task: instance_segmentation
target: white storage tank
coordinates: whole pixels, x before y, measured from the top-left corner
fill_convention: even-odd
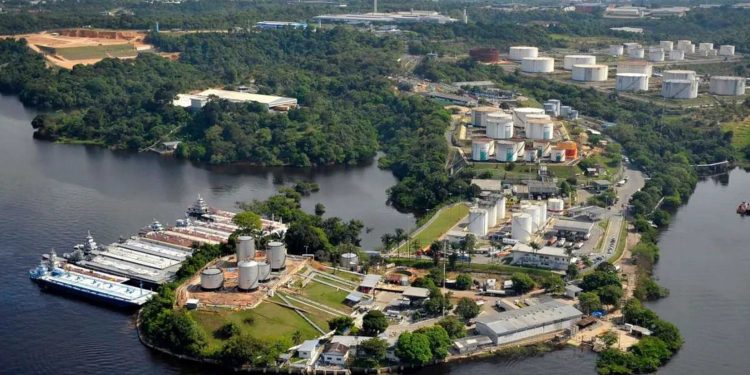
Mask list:
[[[267,248],[267,260],[270,265],[272,271],[276,271],[283,270],[285,266],[287,251],[285,245],[280,242],[274,241],[268,243]]]
[[[565,150],[560,148],[554,148],[551,150],[550,161],[553,162],[562,162],[566,161],[566,157]]]
[[[554,59],[550,57],[530,57],[528,58],[523,58],[521,65],[521,71],[529,73],[549,73],[554,71]]]
[[[648,60],[654,62],[660,62],[665,60],[665,53],[663,49],[659,48],[655,49],[649,50],[648,55]]]
[[[733,45],[721,45],[719,48],[718,55],[723,56],[733,56],[735,53],[735,46]]]
[[[672,51],[674,48],[674,43],[671,41],[660,41],[659,44],[660,47],[666,52]]]
[[[649,77],[648,75],[637,73],[616,73],[616,90],[619,91],[629,92],[644,91],[648,91]]]
[[[496,217],[498,221],[503,221],[506,217],[506,199],[504,196],[500,196],[496,201],[495,210],[496,208]]]
[[[487,118],[489,114],[501,112],[500,108],[486,106],[484,107],[477,107],[472,109],[472,120],[471,124],[476,127],[485,127],[486,125]]]
[[[359,262],[357,253],[342,253],[340,259],[340,266],[343,268],[349,269],[349,270],[353,269],[357,267]]]
[[[672,61],[680,61],[684,60],[685,52],[682,50],[676,50],[676,49],[669,52],[669,60]]]
[[[253,290],[258,288],[259,276],[259,270],[258,263],[254,261],[241,261],[238,265],[238,288],[245,291],[249,290]]]
[[[539,140],[551,140],[554,135],[554,124],[551,120],[543,119],[527,119],[528,130],[526,134],[526,138],[530,139]]]
[[[472,160],[477,161],[486,161],[490,159],[490,155],[494,152],[494,144],[493,140],[488,138],[481,137],[479,138],[474,138],[472,141]]]
[[[618,63],[617,68],[617,73],[636,73],[645,74],[651,77],[652,71],[652,64],[649,62],[641,60],[629,60]]]
[[[541,221],[541,217],[539,207],[535,205],[529,205],[522,208],[522,212],[528,214],[532,219],[532,233],[537,231],[540,229]]]
[[[487,210],[482,209],[478,208],[472,208],[469,212],[469,221],[468,228],[470,232],[478,237],[483,237],[487,235],[488,229],[488,214]]]
[[[487,211],[487,224],[488,228],[496,227],[497,223],[497,213],[495,203],[496,202],[488,201],[486,202],[482,202],[479,207]]]
[[[731,96],[737,96],[744,95],[746,90],[746,79],[743,77],[719,76],[714,76],[710,78],[709,91],[711,94]]]
[[[548,208],[549,212],[554,213],[559,213],[563,211],[564,209],[564,202],[562,199],[556,198],[551,198],[547,200],[548,204]]]
[[[495,113],[491,113],[487,115],[486,124],[487,124],[486,135],[491,138],[496,139],[505,139],[513,137],[513,116],[502,112]]]
[[[662,80],[696,80],[696,72],[691,70],[664,70]]]
[[[595,82],[606,81],[608,76],[608,65],[586,64],[579,64],[573,66],[572,71],[572,79],[576,81]]]
[[[664,98],[675,99],[690,99],[697,98],[698,90],[698,82],[695,80],[673,79],[675,80],[664,80],[662,84],[662,95]]]
[[[519,241],[528,243],[530,241],[532,232],[532,223],[533,219],[530,215],[523,213],[513,214],[511,224],[511,238]]]
[[[536,203],[540,210],[540,230],[541,230],[546,226],[547,222],[547,209],[548,209],[546,201],[537,201]]]
[[[678,40],[677,43],[676,49],[684,51],[686,53],[693,53],[691,52],[690,52],[691,48],[694,53],[694,46],[690,40]]]
[[[509,59],[519,61],[525,58],[534,58],[538,57],[538,47],[522,46],[514,46],[510,47],[509,54]]]
[[[609,54],[613,56],[622,56],[624,53],[624,46],[622,45],[610,45],[609,48]]]
[[[596,57],[591,55],[564,55],[563,66],[565,70],[572,70],[574,65],[580,65],[578,64],[587,65],[591,65],[596,64]]]
[[[236,252],[237,250],[237,262],[245,260],[251,260],[255,258],[255,243],[253,237],[249,236],[238,236],[237,239]]]
[[[271,278],[271,270],[270,266],[271,265],[266,262],[262,262],[264,263],[259,263],[258,267],[259,271],[259,282],[263,283],[268,282]]]
[[[223,286],[224,278],[223,272],[217,268],[206,268],[201,272],[200,279],[200,285],[203,290],[215,290],[219,289]]]
[[[644,58],[645,54],[645,50],[643,48],[639,47],[637,48],[632,48],[628,49],[628,56],[632,58],[636,58],[640,59]]]
[[[707,43],[703,42],[705,43],[699,43],[698,50],[701,51],[706,51],[713,50],[713,43]]]
[[[513,162],[517,161],[522,152],[524,145],[523,141],[502,140],[500,141],[496,141],[496,145],[495,160],[502,162]]]
[[[526,117],[529,115],[536,114],[543,115],[545,114],[544,109],[540,108],[524,107],[513,108],[513,116],[514,126],[519,127],[525,127]]]

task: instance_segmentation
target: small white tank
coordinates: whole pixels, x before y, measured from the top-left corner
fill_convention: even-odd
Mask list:
[[[664,98],[675,99],[690,99],[697,98],[698,90],[698,82],[695,80],[686,80],[677,79],[673,80],[664,80],[662,84],[662,95]]]
[[[663,73],[663,80],[696,80],[696,72],[691,70],[664,70]]]
[[[617,73],[636,73],[645,74],[651,77],[652,71],[652,64],[649,62],[641,60],[629,60],[618,63],[617,68]]]
[[[660,62],[665,60],[665,53],[663,49],[659,48],[660,49],[649,50],[648,55],[648,60],[654,62]]]
[[[572,79],[576,81],[595,82],[606,81],[608,76],[608,65],[599,65],[595,64],[591,65],[587,64],[579,64],[573,66],[572,71]]]
[[[495,107],[483,106],[485,107],[477,107],[472,109],[472,125],[476,127],[485,127],[489,115],[495,113],[502,113],[499,108]]]
[[[549,73],[554,71],[554,59],[550,57],[530,57],[528,58],[523,58],[521,64],[521,71],[529,73]]]
[[[270,265],[266,262],[262,262],[264,263],[259,263],[259,282],[263,283],[268,282],[271,278],[271,270]]]
[[[632,58],[642,59],[645,55],[645,51],[644,49],[639,47],[640,48],[634,48],[628,49],[628,56]]]
[[[340,259],[340,266],[343,268],[350,269],[350,270],[357,267],[359,262],[357,253],[342,253]]]
[[[735,53],[735,46],[733,45],[721,45],[719,48],[718,55],[723,56],[733,56]]]
[[[522,46],[512,46],[509,50],[509,59],[519,61],[525,58],[533,58],[538,57],[538,47]]]
[[[513,137],[513,116],[502,112],[495,113],[487,114],[486,125],[487,125],[486,132],[487,136],[494,139],[505,139]]]
[[[469,221],[468,228],[471,233],[478,237],[483,237],[487,235],[488,229],[488,214],[487,210],[482,209],[478,208],[472,208],[469,212]]]
[[[236,246],[237,254],[236,254],[238,262],[246,260],[251,260],[255,258],[255,244],[254,239],[250,236],[238,236],[237,239],[237,244]]]
[[[495,160],[502,162],[514,162],[518,160],[518,157],[523,149],[524,145],[523,141],[515,142],[517,141],[508,140],[506,141],[497,141],[496,144]]]
[[[223,285],[224,277],[223,273],[220,269],[216,268],[206,268],[201,272],[200,279],[200,285],[203,290],[215,290],[220,289]]]
[[[270,265],[272,271],[276,271],[283,270],[285,267],[286,256],[287,252],[286,248],[284,244],[280,242],[275,241],[273,242],[269,242],[267,246],[267,260]]]
[[[532,217],[532,233],[538,231],[540,227],[541,223],[541,218],[540,214],[539,207],[535,205],[529,205],[523,208],[522,207],[522,212],[527,214]]]
[[[671,41],[661,41],[660,40],[659,45],[663,50],[663,51],[668,52],[674,49],[674,43]]]
[[[644,91],[648,91],[649,77],[648,75],[637,73],[616,73],[616,90],[619,91],[629,92]]]
[[[709,43],[703,42],[705,43],[699,43],[698,48],[699,51],[706,51],[713,50],[713,43]]]
[[[548,211],[552,213],[559,213],[563,211],[564,209],[564,202],[562,199],[556,198],[551,198],[547,200],[548,204]]]
[[[566,157],[565,150],[560,148],[553,148],[551,151],[550,157],[550,161],[558,163],[566,161]]]
[[[532,232],[532,225],[533,219],[530,215],[523,213],[513,214],[511,222],[511,238],[517,240],[521,242],[529,242],[531,238]]]
[[[238,288],[245,291],[257,289],[258,287],[259,272],[258,263],[254,261],[242,261],[238,263]]]
[[[744,95],[746,90],[746,78],[742,77],[720,76],[712,76],[710,79],[709,92],[716,95],[735,96]]]
[[[487,138],[474,138],[472,141],[472,160],[477,161],[489,161],[490,157],[494,150],[494,143],[491,139]]]
[[[574,65],[591,65],[596,64],[596,57],[591,55],[564,55],[563,66],[565,70],[572,70]]]
[[[624,46],[620,44],[621,45],[610,45],[609,48],[609,54],[612,56],[622,56],[624,53]]]
[[[684,60],[685,52],[682,50],[678,50],[676,49],[669,52],[669,57],[668,57],[670,61],[680,61]]]
[[[540,230],[541,230],[546,226],[548,218],[547,215],[548,206],[546,201],[538,201],[536,202],[540,209]]]
[[[506,199],[504,196],[500,196],[496,201],[496,216],[498,221],[503,221],[506,217]]]

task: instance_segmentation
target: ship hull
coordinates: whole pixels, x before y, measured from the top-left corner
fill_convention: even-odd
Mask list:
[[[33,279],[31,280],[39,285],[42,290],[73,296],[85,300],[98,304],[109,306],[125,310],[133,310],[141,307],[136,303],[130,302],[115,298],[102,294],[98,294],[76,288],[62,284],[60,284],[43,279]]]

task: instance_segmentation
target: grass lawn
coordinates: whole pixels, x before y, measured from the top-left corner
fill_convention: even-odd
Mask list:
[[[619,260],[623,253],[627,243],[628,229],[627,231],[628,226],[628,222],[624,219],[621,226],[619,240],[612,258],[611,257],[611,262]]]
[[[322,272],[330,274],[335,276],[358,284],[362,281],[362,277],[351,273],[336,269],[334,268],[332,269],[328,268],[330,269],[326,269]]]
[[[409,239],[412,241],[416,240],[423,247],[427,246],[444,234],[460,221],[462,219],[468,215],[469,208],[464,204],[456,204],[458,205],[443,209],[436,214],[436,216],[428,226],[424,227],[416,236],[413,236]],[[406,244],[402,244],[399,248],[400,251],[406,251]]]
[[[351,313],[351,308],[343,304],[344,301],[349,292],[343,290],[339,290],[324,284],[312,280],[302,291],[302,295],[311,300],[321,304],[325,305],[342,312],[347,313]]]
[[[742,121],[726,123],[722,125],[722,131],[726,132],[733,131],[732,144],[737,150],[742,150],[745,146],[750,146],[750,117]]]
[[[88,46],[81,47],[57,48],[55,53],[69,60],[78,60],[104,58],[109,56],[118,57],[128,57],[137,55],[137,52],[133,45],[127,44],[119,44],[115,45],[110,45]]]

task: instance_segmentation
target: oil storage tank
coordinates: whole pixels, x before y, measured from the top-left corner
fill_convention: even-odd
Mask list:
[[[505,139],[513,137],[513,116],[502,112],[498,112],[494,113],[487,114],[486,125],[487,123],[486,132],[487,136],[494,139]]]
[[[259,275],[258,280],[259,278],[259,282],[263,283],[268,282],[271,278],[271,270],[270,266],[267,262],[263,262],[258,264]]]
[[[224,278],[223,272],[217,268],[206,268],[201,272],[200,279],[200,283],[201,289],[209,291],[219,289],[223,286]]]
[[[608,65],[586,64],[577,64],[572,67],[572,79],[576,81],[595,82],[606,81],[608,76]]]
[[[525,58],[534,58],[538,57],[538,48],[529,46],[512,46],[509,50],[509,59],[519,61]]]
[[[651,77],[652,71],[652,63],[642,60],[629,60],[618,63],[617,68],[617,73],[636,73],[645,74]]]
[[[641,59],[645,57],[645,51],[642,47],[638,47],[636,48],[632,48],[628,49],[628,56],[632,58],[636,58]]]
[[[631,92],[642,91],[648,91],[649,77],[648,75],[637,73],[616,73],[616,90],[619,91]]]
[[[733,45],[721,45],[719,48],[718,55],[721,56],[733,56],[735,53],[735,46]]]
[[[551,140],[554,135],[554,124],[551,120],[547,119],[530,119],[527,121],[527,125],[528,130],[525,136],[529,139],[540,140]]]
[[[254,290],[258,288],[259,276],[259,270],[258,263],[254,261],[241,261],[238,265],[238,289],[247,291],[250,290]]]
[[[574,65],[578,65],[580,64],[587,65],[596,64],[596,57],[591,55],[565,55],[563,61],[563,68],[566,70],[572,70]]]
[[[673,61],[680,61],[684,60],[685,54],[686,53],[682,50],[673,50],[669,52],[668,60]]]
[[[663,73],[663,80],[696,80],[696,72],[691,70],[664,70]]]
[[[519,156],[523,155],[524,145],[524,141],[504,140],[500,140],[496,141],[496,145],[495,160],[502,162],[513,162],[517,161]]]
[[[469,212],[469,219],[468,228],[470,232],[478,237],[483,237],[487,235],[488,229],[488,214],[487,210],[479,208],[472,208]]]
[[[359,262],[358,255],[355,253],[342,253],[340,259],[340,265],[341,267],[349,270],[353,269],[357,267]]]
[[[671,41],[660,41],[659,44],[660,47],[666,52],[672,51],[674,48],[674,43]]]
[[[490,159],[490,155],[494,153],[494,142],[492,139],[484,137],[481,137],[472,139],[472,160],[477,161],[486,161]]]
[[[713,47],[713,43],[709,43],[703,42],[705,43],[699,43],[698,48],[699,51],[706,51],[713,50],[714,46]]]
[[[267,252],[267,260],[270,265],[272,271],[279,271],[284,269],[286,260],[287,250],[284,244],[280,242],[275,241],[268,243]]]
[[[542,115],[545,114],[544,109],[540,108],[526,107],[519,107],[513,109],[513,119],[515,127],[525,127],[526,119],[527,116],[533,114],[538,114]]]
[[[255,243],[253,237],[249,236],[238,236],[237,239],[237,244],[236,248],[237,252],[237,261],[239,262],[245,260],[251,260],[255,258]]]
[[[488,115],[494,113],[498,113],[498,112],[502,113],[499,108],[495,107],[483,106],[485,107],[477,107],[472,109],[472,120],[471,124],[476,127],[485,127]]]
[[[665,53],[663,49],[661,48],[652,48],[654,49],[649,49],[648,54],[648,60],[654,62],[660,62],[665,60]]]
[[[716,95],[737,96],[744,95],[746,90],[746,79],[743,77],[719,76],[712,76],[710,79],[709,92]]]
[[[497,219],[499,222],[504,220],[506,216],[506,200],[505,196],[501,196],[497,198],[495,207],[496,209],[496,215]]]
[[[532,217],[530,215],[523,213],[519,213],[517,214],[513,214],[511,222],[511,238],[517,240],[521,242],[529,242],[531,238],[533,221]]]
[[[620,44],[621,45],[610,45],[609,48],[609,54],[612,56],[622,56],[624,53],[624,46]]]
[[[540,208],[536,205],[531,204],[522,208],[522,212],[528,214],[532,219],[532,233],[538,231],[541,225],[541,217]]]
[[[487,211],[487,223],[488,229],[497,226],[497,213],[495,205],[495,202],[491,201],[484,201],[480,203],[479,208],[483,209]]]
[[[671,80],[664,80],[662,84],[662,95],[664,98],[675,99],[690,99],[697,98],[698,90],[698,83],[696,80],[680,79],[675,79]]]
[[[548,211],[551,213],[559,213],[563,211],[564,209],[564,202],[562,199],[556,198],[551,198],[547,200],[548,206]]]
[[[554,59],[550,57],[529,57],[527,58],[523,58],[521,64],[521,71],[528,73],[549,73],[554,71]]]
[[[469,51],[469,55],[472,59],[477,61],[489,63],[498,62],[500,58],[498,49],[493,48],[474,48]]]

